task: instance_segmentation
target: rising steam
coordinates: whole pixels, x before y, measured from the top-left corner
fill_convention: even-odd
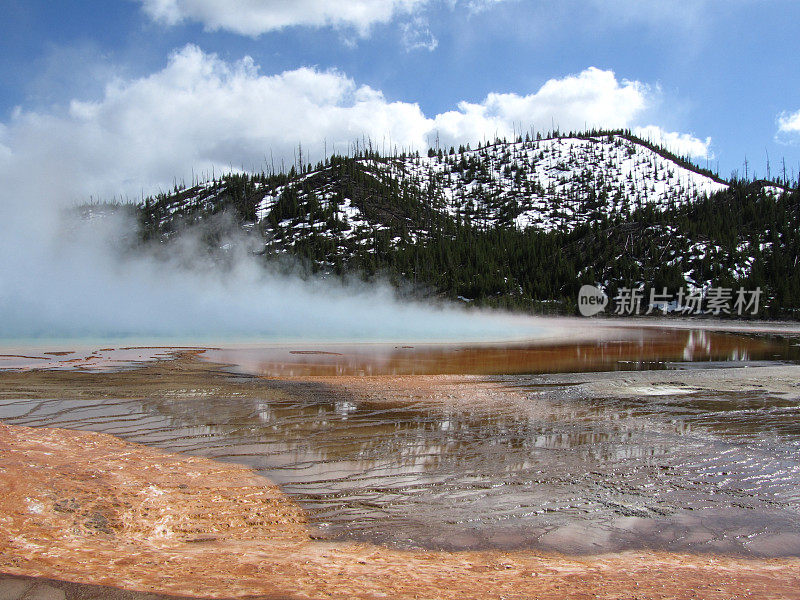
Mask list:
[[[160,338],[173,340],[268,339],[468,340],[507,339],[536,333],[530,324],[520,330],[520,321],[503,315],[464,310],[460,307],[401,301],[389,286],[349,283],[320,279],[303,279],[266,269],[253,255],[247,239],[239,235],[227,241],[225,261],[211,260],[191,230],[163,251],[135,250],[131,240],[136,234],[136,223],[128,211],[78,211],[60,198],[58,182],[17,182],[16,194],[3,205],[3,235],[0,241],[2,281],[0,289],[0,337],[7,339],[32,338]]]

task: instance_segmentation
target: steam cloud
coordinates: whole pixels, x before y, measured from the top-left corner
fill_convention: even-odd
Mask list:
[[[83,220],[45,205],[37,218],[35,211],[13,214],[3,211],[4,223],[8,217],[16,227],[0,241],[2,284],[0,291],[1,338],[161,338],[196,342],[254,338],[281,339],[350,340],[503,339],[536,332],[529,324],[521,330],[517,321],[505,316],[400,300],[388,286],[347,284],[319,279],[307,280],[268,271],[250,255],[242,238],[233,240],[231,253],[223,269],[198,259],[203,253],[189,232],[162,256],[147,252],[126,257],[124,250],[135,226],[125,214],[115,214]]]

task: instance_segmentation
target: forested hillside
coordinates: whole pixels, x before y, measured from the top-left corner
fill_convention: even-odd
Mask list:
[[[299,164],[286,173],[230,174],[148,198],[136,206],[142,243],[159,243],[166,252],[178,231],[211,222],[224,214],[259,243],[253,252],[264,262],[288,262],[305,275],[350,276],[387,279],[412,294],[436,296],[471,303],[539,312],[574,313],[578,289],[585,283],[600,286],[610,297],[623,287],[707,289],[713,286],[764,290],[762,316],[793,318],[800,313],[800,278],[796,270],[800,248],[800,196],[791,181],[727,181],[623,130],[495,141],[478,147],[434,148],[425,154],[382,155],[367,144],[356,147],[350,156],[332,156],[316,166]],[[223,254],[228,247],[220,236],[208,235],[208,247]]]

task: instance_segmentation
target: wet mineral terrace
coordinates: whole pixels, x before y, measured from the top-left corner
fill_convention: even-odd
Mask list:
[[[757,390],[721,391],[684,385],[678,374],[698,367],[749,366],[756,379],[760,365],[797,360],[795,341],[684,331],[651,333],[623,341],[553,347],[481,348],[318,348],[290,347],[205,351],[205,359],[231,364],[230,370],[271,378],[262,397],[210,392],[201,385],[137,399],[88,399],[0,400],[0,418],[8,424],[90,430],[173,451],[246,464],[275,482],[307,511],[315,537],[369,541],[404,548],[462,549],[529,548],[578,554],[641,548],[764,556],[800,556],[800,403],[793,398]],[[581,377],[591,382],[594,370],[674,369],[676,384],[632,385],[608,396],[584,392]],[[587,372],[567,380],[535,375],[549,370]]]

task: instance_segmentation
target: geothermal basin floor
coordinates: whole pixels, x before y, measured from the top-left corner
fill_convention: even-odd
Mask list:
[[[53,594],[146,593],[207,597],[352,598],[402,597],[481,598],[679,598],[800,597],[797,453],[800,367],[787,364],[618,372],[524,375],[445,375],[309,376],[275,379],[248,376],[199,358],[201,350],[185,350],[137,369],[109,373],[40,370],[0,373],[0,486],[0,573],[48,579]],[[0,589],[21,590],[26,580],[5,578]]]

